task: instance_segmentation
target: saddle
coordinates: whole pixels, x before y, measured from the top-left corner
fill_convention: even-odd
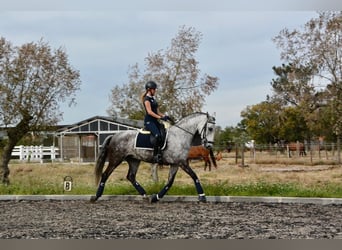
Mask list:
[[[135,139],[135,145],[134,143],[135,149],[139,149],[152,150],[154,149],[154,144],[152,143],[154,139],[153,136],[150,131],[149,131],[144,128],[143,128],[138,131],[138,132]],[[166,147],[167,138],[168,134],[168,131],[164,128],[165,129],[161,129],[162,141],[162,145],[161,150],[164,150]]]

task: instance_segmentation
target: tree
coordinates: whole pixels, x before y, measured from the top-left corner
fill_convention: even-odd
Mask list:
[[[335,134],[340,134],[342,127],[342,64],[342,12],[327,11],[329,12],[320,12],[318,18],[314,18],[307,22],[302,30],[294,29],[292,32],[287,29],[282,30],[273,40],[282,51],[281,58],[290,63],[297,69],[308,68],[311,70],[311,79],[315,82],[314,86],[324,89],[325,101],[326,107],[332,108],[332,124]]]
[[[5,40],[5,38],[0,38],[0,126],[6,128],[8,139],[2,151],[0,166],[2,183],[9,184],[9,169],[8,164],[10,160],[12,150],[21,138],[31,131],[37,131],[45,129],[56,124],[62,118],[62,114],[59,109],[59,103],[69,101],[69,105],[75,104],[74,94],[79,88],[81,83],[79,72],[69,65],[66,52],[61,48],[54,50],[45,42],[41,40],[36,43],[33,42],[24,44],[18,47],[13,46],[10,42]]]
[[[239,128],[231,126],[229,126],[222,130],[219,126],[217,128],[216,126],[215,138],[215,142],[214,146],[216,150],[228,150],[228,151],[232,150],[236,138],[240,137],[242,129],[241,131]]]
[[[313,110],[317,108],[319,100],[316,100],[314,97],[316,93],[315,87],[310,80],[311,80],[312,76],[312,72],[310,68],[303,68],[305,67],[298,68],[291,64],[286,65],[284,64],[280,67],[274,67],[272,68],[277,77],[276,79],[272,79],[271,85],[273,90],[274,94],[273,98],[276,98],[280,101],[285,105],[300,106],[304,103],[308,105]]]
[[[284,128],[286,130],[291,128],[292,133],[297,132],[297,135],[293,136],[286,132],[286,138],[292,141],[294,137],[299,137],[295,140],[302,140],[305,138],[310,140],[315,132],[317,126],[316,126],[320,119],[318,109],[320,108],[325,96],[322,91],[316,88],[312,82],[313,72],[311,67],[303,67],[298,68],[291,64],[287,65],[283,65],[280,67],[273,67],[274,72],[278,77],[272,80],[271,84],[274,94],[273,99],[276,100],[283,105],[285,115],[286,119],[284,119],[283,124],[292,124],[297,126],[295,127],[289,126]],[[305,137],[304,134],[303,128],[307,129]]]
[[[258,143],[262,143],[264,144],[272,142],[272,143],[276,142],[279,138],[279,131],[282,124],[282,109],[279,103],[268,100],[255,105],[249,106],[240,113],[242,118],[241,124],[246,130],[247,134],[252,138]]]
[[[158,85],[158,98],[161,112],[167,111],[169,115],[177,119],[196,111],[200,111],[205,102],[205,96],[210,95],[218,86],[218,78],[210,75],[204,74],[200,77],[200,71],[198,67],[198,61],[194,58],[197,51],[202,37],[202,34],[193,28],[188,28],[182,25],[176,37],[172,39],[170,47],[165,50],[160,50],[153,53],[149,53],[145,59],[146,65],[146,69],[141,73],[137,63],[129,69],[129,82],[121,86],[115,86],[111,92],[111,104],[107,111],[110,115],[115,116],[127,117],[133,119],[142,119],[144,115],[144,109],[140,97],[144,90],[145,83],[150,80],[155,81]]]
[[[303,141],[306,137],[308,129],[300,108],[296,106],[284,106],[276,99],[269,99],[268,100],[255,105],[249,106],[241,112],[241,117],[243,117],[241,124],[245,129],[248,135],[258,143],[263,144],[273,143],[281,141]]]
[[[302,141],[307,138],[308,130],[307,126],[301,111],[300,108],[296,107],[284,107],[282,110],[282,121],[280,126],[279,127],[279,131],[278,137],[282,140],[284,140],[290,142]]]

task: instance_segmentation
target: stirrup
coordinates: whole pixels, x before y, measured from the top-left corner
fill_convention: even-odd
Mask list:
[[[162,164],[163,163],[162,160],[162,156],[159,154],[158,154],[153,157],[154,159],[153,158],[154,162],[155,163]]]

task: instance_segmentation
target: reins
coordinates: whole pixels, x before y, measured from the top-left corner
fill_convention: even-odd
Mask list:
[[[174,122],[175,121],[171,119],[169,120],[173,123],[173,127],[174,126],[193,136],[196,134],[194,133],[193,133],[181,127]],[[209,122],[208,119],[205,125],[202,129],[200,133],[199,134],[201,135],[207,126],[208,121]],[[206,140],[206,135],[204,132],[204,138],[201,139]]]
[[[171,121],[171,125],[176,127],[184,131],[185,132],[189,133],[189,134],[193,136],[196,135],[187,130],[183,128],[176,124],[176,123],[170,116],[169,119],[170,123]]]
[[[193,136],[195,135],[195,134],[181,127],[176,124],[172,125],[188,133]]]

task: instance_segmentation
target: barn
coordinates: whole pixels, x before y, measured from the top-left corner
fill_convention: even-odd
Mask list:
[[[126,130],[135,130],[143,128],[143,121],[118,118],[114,118],[103,116],[95,116],[71,125],[62,126],[56,131],[55,135],[57,139],[60,152],[60,160],[69,160],[73,162],[91,162],[96,160],[99,151],[106,137],[113,134]]]

